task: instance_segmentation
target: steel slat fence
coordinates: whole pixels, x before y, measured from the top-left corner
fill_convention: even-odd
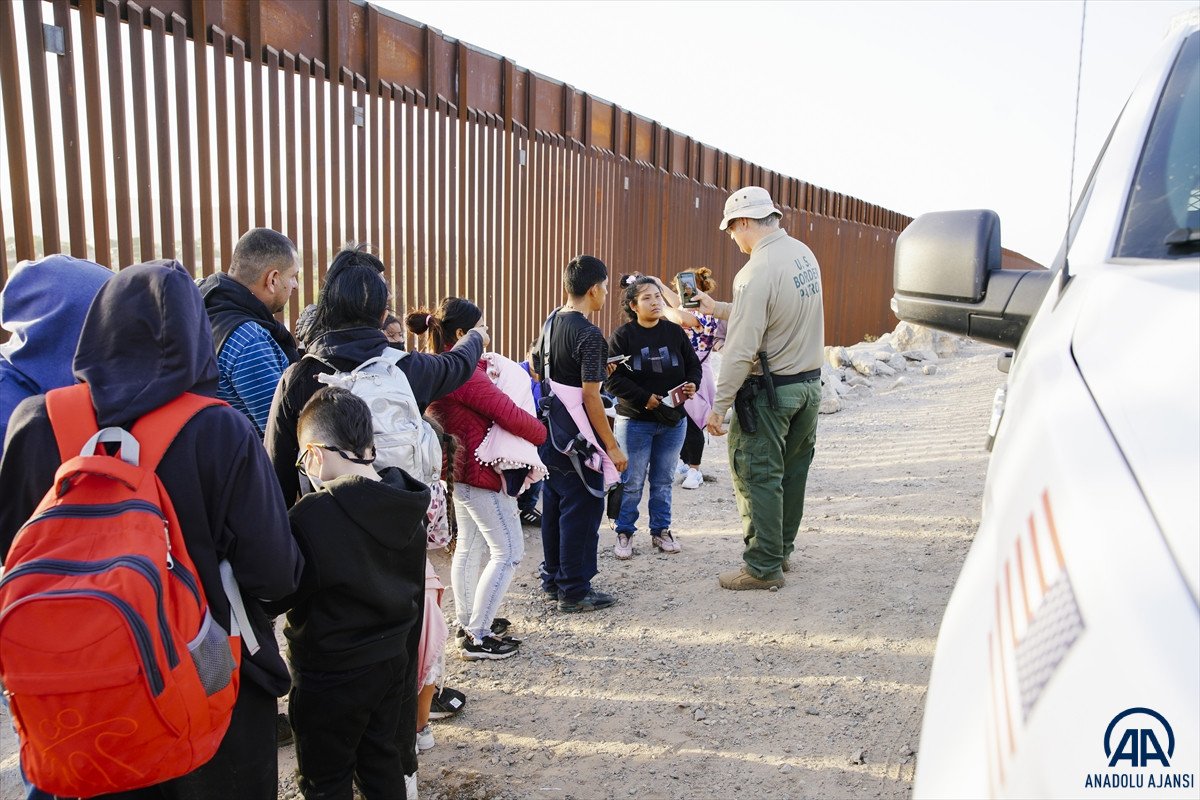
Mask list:
[[[15,261],[65,251],[115,268],[151,258],[176,257],[201,277],[228,265],[235,239],[251,224],[275,227],[296,241],[304,265],[299,291],[284,313],[289,323],[316,295],[329,260],[343,242],[369,240],[386,263],[396,311],[433,306],[448,293],[474,298],[486,312],[498,351],[520,358],[549,310],[561,301],[560,271],[572,255],[590,251],[605,260],[615,274],[638,271],[668,278],[681,269],[710,266],[725,295],[744,258],[716,227],[727,193],[748,182],[766,186],[784,210],[784,227],[814,248],[826,281],[827,341],[852,342],[895,325],[888,307],[895,236],[911,220],[903,215],[765,169],[416,23],[350,0],[232,2],[214,0],[25,0],[0,4],[0,74],[4,120],[0,282]],[[607,330],[623,318],[614,302],[596,320]]]

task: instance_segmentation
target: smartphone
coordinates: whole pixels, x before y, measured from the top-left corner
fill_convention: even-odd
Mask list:
[[[681,306],[685,308],[695,308],[699,306],[699,302],[693,298],[698,291],[695,273],[691,271],[685,271],[679,273],[676,277],[676,282],[681,299]]]

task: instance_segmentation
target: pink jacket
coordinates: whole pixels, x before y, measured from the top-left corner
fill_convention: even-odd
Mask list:
[[[443,616],[440,605],[444,587],[431,563],[427,557],[425,583],[423,624],[418,648],[419,680],[419,688],[437,682],[441,676],[444,650],[449,634],[448,627]]]
[[[715,382],[710,358],[704,358],[701,363],[702,371],[702,378],[695,395],[684,402],[684,408],[688,416],[699,428],[703,429],[712,407],[715,396]]]

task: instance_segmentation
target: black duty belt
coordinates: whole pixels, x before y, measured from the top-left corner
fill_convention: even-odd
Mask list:
[[[822,371],[819,368],[802,372],[792,375],[782,375],[772,374],[771,377],[774,386],[779,387],[807,381],[819,379]]]

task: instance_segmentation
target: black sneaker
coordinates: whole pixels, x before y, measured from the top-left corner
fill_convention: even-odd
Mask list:
[[[522,523],[525,526],[540,527],[542,520],[542,514],[535,508],[520,511],[519,515]]]
[[[464,660],[496,660],[508,658],[516,654],[519,646],[513,642],[500,639],[493,636],[486,636],[481,643],[476,643],[469,637],[461,644],[460,657]]]
[[[607,608],[617,603],[617,598],[613,595],[592,589],[586,595],[577,601],[559,600],[558,605],[559,611],[566,613],[576,613],[589,612]]]
[[[444,688],[432,698],[429,720],[441,720],[458,714],[466,705],[466,697],[462,692],[449,688]]]
[[[459,650],[463,650],[467,648],[467,643],[470,642],[470,638],[467,634],[467,631],[462,631],[455,634],[455,644]],[[520,645],[522,640],[504,633],[504,636],[488,637],[489,638],[496,638],[503,642]]]
[[[511,628],[511,621],[505,618],[494,618],[490,628],[491,632],[498,637],[519,641],[503,635]],[[461,644],[461,640],[466,639],[468,635],[464,628],[458,627],[455,633],[455,637]]]

